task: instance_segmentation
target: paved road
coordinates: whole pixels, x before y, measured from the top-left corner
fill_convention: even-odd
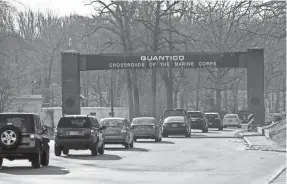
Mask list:
[[[156,143],[152,141],[137,142],[134,149],[126,150],[119,146],[108,145],[104,156],[91,157],[89,151],[72,151],[70,156],[57,157],[51,155],[50,166],[39,169],[31,169],[29,161],[18,161],[10,162],[5,160],[4,165],[0,171],[0,184],[61,184],[65,183],[70,184],[78,184],[82,183],[89,184],[163,184],[175,183],[179,184],[184,183],[188,184],[193,183],[208,184],[212,183],[217,184],[250,184],[260,184],[264,183],[263,177],[277,169],[281,162],[285,162],[285,154],[268,152],[246,151],[242,140],[233,137],[232,130],[227,129],[223,131],[214,130],[207,133],[195,132],[192,134],[192,138],[178,137],[174,137],[164,138],[162,143]]]

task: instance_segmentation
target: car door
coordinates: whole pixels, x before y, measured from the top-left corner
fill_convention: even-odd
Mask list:
[[[104,130],[102,129],[101,128],[99,123],[97,119],[93,117],[91,118],[90,119],[92,127],[92,129],[95,129],[93,130],[98,131],[97,137],[99,138],[99,146],[102,145],[103,141],[104,143]]]

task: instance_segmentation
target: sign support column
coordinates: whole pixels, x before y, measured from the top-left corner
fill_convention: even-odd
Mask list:
[[[62,62],[62,93],[62,114],[73,114],[78,115],[81,113],[80,110],[81,105],[80,104],[80,80],[79,61],[78,63],[80,54],[76,51],[66,51],[62,53],[61,52]]]

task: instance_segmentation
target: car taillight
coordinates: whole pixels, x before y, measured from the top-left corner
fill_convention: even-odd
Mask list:
[[[35,139],[35,135],[34,134],[30,134],[30,139]]]
[[[124,129],[121,130],[122,134],[123,133],[127,131]]]

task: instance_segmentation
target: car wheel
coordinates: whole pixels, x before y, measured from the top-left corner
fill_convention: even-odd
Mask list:
[[[241,126],[238,126],[238,128],[241,128]]]
[[[49,164],[49,154],[50,156],[49,152],[49,148],[48,150],[42,153],[41,158],[41,165],[44,166],[48,166]]]
[[[62,152],[59,146],[55,145],[54,148],[55,156],[61,156],[61,152]]]
[[[163,134],[163,137],[166,138],[169,136],[167,134]]]
[[[41,154],[42,156],[41,152],[38,152],[32,159],[31,164],[33,168],[40,168],[41,164]]]
[[[3,162],[3,158],[0,158],[0,168],[2,166]]]
[[[101,146],[98,150],[99,154],[102,155],[104,154],[105,144],[103,142]]]
[[[162,140],[162,138],[159,138],[159,142],[163,141]]]
[[[5,148],[10,149],[15,148],[20,145],[21,139],[21,133],[19,128],[12,125],[6,125],[8,126],[3,126],[0,130],[0,145]]]
[[[63,149],[63,153],[64,155],[68,155],[69,153],[69,149]]]
[[[134,144],[133,140],[129,145],[130,148],[133,148]]]
[[[92,156],[97,156],[98,154],[98,143],[94,143],[96,144],[92,144],[91,151]]]
[[[222,126],[217,129],[219,130],[223,130],[223,127]]]

